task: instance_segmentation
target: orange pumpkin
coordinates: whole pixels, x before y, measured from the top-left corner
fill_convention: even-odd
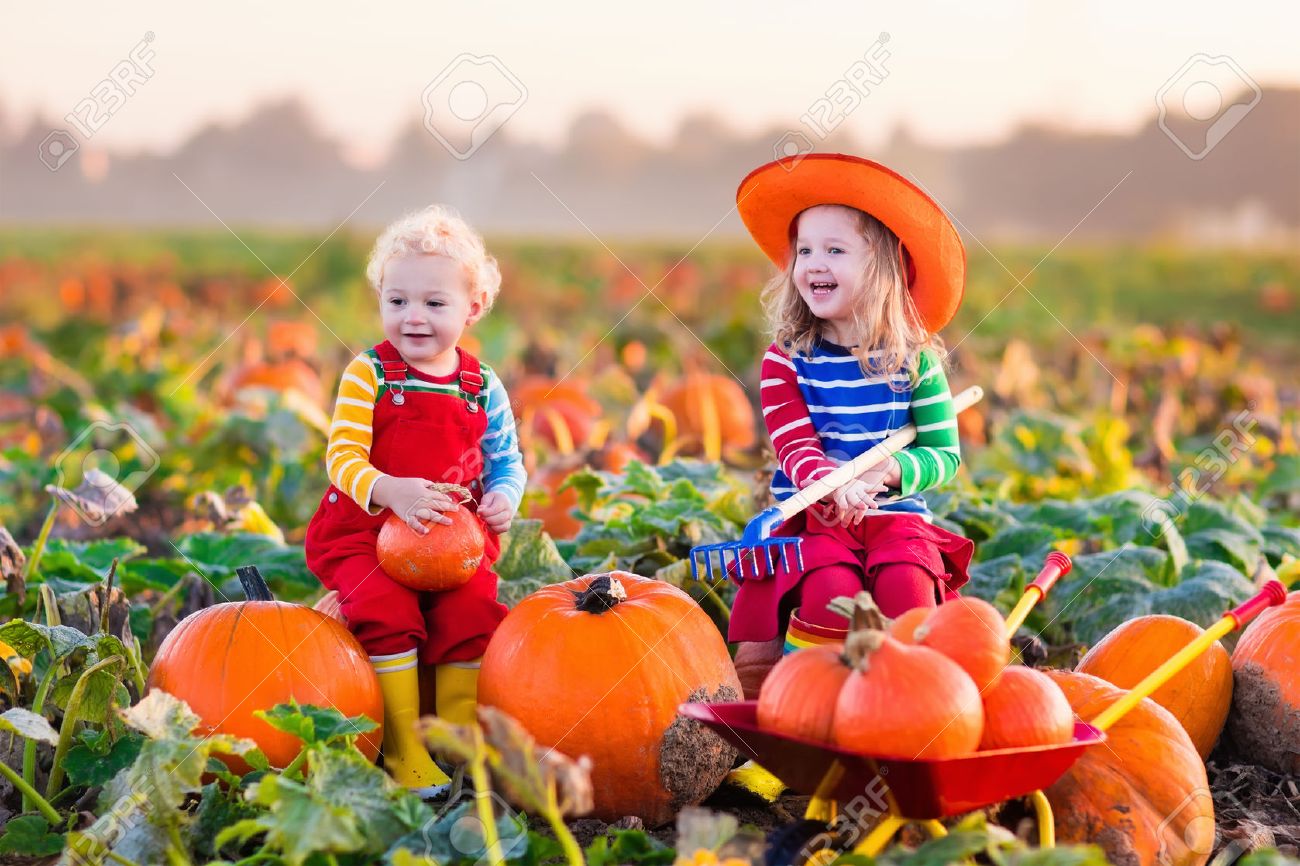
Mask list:
[[[870,630],[850,633],[844,652],[854,668],[839,693],[832,724],[834,742],[843,749],[908,759],[953,757],[973,752],[979,745],[984,720],[980,694],[974,683],[958,664],[933,648],[903,643],[880,631]]]
[[[536,438],[554,449],[567,453],[585,446],[603,413],[602,407],[586,393],[584,382],[573,379],[567,379],[557,382],[542,376],[529,376],[511,386],[511,399],[515,414],[526,422],[520,430],[523,436]]]
[[[1110,862],[1170,866],[1200,866],[1210,858],[1215,832],[1213,801],[1209,791],[1205,766],[1190,738],[1172,714],[1148,698],[1109,728],[1107,743],[1087,749],[1064,776],[1045,791],[1054,811],[1058,841],[1100,844]],[[1074,713],[1084,720],[1093,718],[1125,693],[1098,677],[1066,671],[1044,671],[1063,691]]]
[[[687,594],[667,583],[624,572],[585,576],[538,590],[515,606],[497,629],[481,662],[479,702],[502,709],[522,722],[540,744],[568,754],[591,756],[596,817],[609,821],[636,814],[652,827],[669,822],[681,808],[699,803],[717,788],[731,767],[735,751],[697,723],[678,715],[677,708],[683,701],[737,701],[741,687],[722,637],[710,619]]]
[[[710,440],[711,436],[719,436],[722,447],[742,449],[751,447],[755,441],[754,411],[742,386],[730,376],[691,372],[666,393],[661,402],[673,413],[676,421],[678,437],[684,441],[683,450],[698,453]]]
[[[547,491],[549,498],[544,502],[530,500],[527,507],[527,514],[530,519],[541,519],[546,533],[557,539],[573,539],[583,527],[582,521],[572,515],[571,510],[578,506],[578,490],[572,487],[562,491],[558,489],[572,471],[567,466],[551,465],[532,475],[531,480],[538,486]]]
[[[312,367],[299,358],[287,358],[279,361],[253,364],[241,368],[232,378],[230,391],[235,393],[244,388],[266,388],[278,391],[298,390],[316,405],[322,403],[324,398],[320,377]]]
[[[1290,593],[1283,604],[1263,611],[1243,632],[1231,656],[1235,682],[1232,706],[1227,725],[1228,735],[1238,752],[1277,772],[1289,775],[1300,774],[1300,673],[1300,595],[1299,591]]]
[[[760,726],[787,735],[820,742],[831,742],[836,703],[851,670],[844,657],[844,646],[839,643],[805,648],[785,656],[771,670],[761,687],[757,710],[757,719]]]
[[[422,591],[442,591],[462,586],[473,577],[483,559],[485,550],[485,531],[479,518],[462,505],[453,511],[441,513],[451,518],[452,524],[427,523],[428,532],[422,535],[414,531],[396,514],[391,513],[380,529],[376,542],[376,554],[384,571],[397,582],[411,589]]]
[[[1061,689],[1046,674],[1028,667],[1012,665],[1005,668],[995,684],[983,693],[984,726],[979,749],[986,750],[1069,743],[1073,737],[1074,715]]]
[[[916,643],[915,631],[929,616],[933,608],[918,607],[907,610],[894,619],[888,630],[891,636],[905,643]]]
[[[1176,651],[1201,635],[1204,629],[1191,622],[1171,615],[1147,615],[1120,624],[1087,652],[1076,668],[1079,672],[1097,676],[1122,689],[1130,689],[1158,667]],[[1233,686],[1232,660],[1222,645],[1216,642],[1150,697],[1171,712],[1188,733],[1202,758],[1207,757],[1221,733],[1232,702]]]
[[[275,601],[255,568],[238,569],[250,600],[218,604],[187,616],[164,639],[151,666],[146,688],[164,690],[185,701],[202,721],[201,729],[255,740],[272,766],[283,768],[301,751],[301,739],[276,729],[252,714],[291,701],[335,708],[347,716],[365,715],[382,726],[385,710],[378,680],[364,649],[343,624],[305,606]],[[379,728],[358,738],[358,749],[372,761],[377,756],[383,734]],[[236,774],[250,771],[248,765],[236,755],[219,756]]]
[[[955,661],[964,669],[982,693],[994,684],[1010,660],[1010,646],[1004,618],[991,604],[975,597],[961,597],[931,609],[923,621],[912,630],[912,642],[938,651]],[[898,630],[904,633],[911,620],[906,613]]]

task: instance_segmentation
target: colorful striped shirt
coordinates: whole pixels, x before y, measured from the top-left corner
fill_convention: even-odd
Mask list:
[[[902,479],[896,496],[881,499],[880,511],[909,512],[931,519],[922,492],[952,480],[961,460],[956,421],[950,390],[941,365],[929,350],[921,352],[918,383],[913,387],[905,371],[889,376],[868,376],[850,350],[822,340],[809,355],[783,352],[775,343],[767,349],[761,367],[761,406],[779,466],[771,482],[771,492],[779,502],[869,449],[911,422],[918,426],[914,443],[896,454]],[[892,390],[891,379],[901,391]]]
[[[384,475],[369,460],[372,443],[374,406],[390,388],[383,378],[381,362],[373,348],[355,357],[344,371],[340,383],[326,451],[326,468],[330,481],[370,514],[378,514],[382,509],[370,503],[374,485]],[[481,443],[484,461],[483,491],[503,494],[517,511],[523,495],[526,478],[522,456],[519,450],[514,417],[507,394],[499,378],[487,364],[480,364],[485,387],[475,397],[486,413],[487,428]],[[401,385],[404,392],[444,393],[461,398],[458,382],[436,383],[408,376]]]

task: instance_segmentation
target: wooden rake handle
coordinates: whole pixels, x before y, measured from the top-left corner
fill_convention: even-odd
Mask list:
[[[917,431],[915,424],[908,424],[866,452],[843,464],[829,474],[807,486],[777,505],[783,520],[788,520],[850,480],[879,464],[891,455],[911,444],[916,439]],[[953,397],[954,414],[959,414],[983,399],[984,391],[980,386],[971,386]]]

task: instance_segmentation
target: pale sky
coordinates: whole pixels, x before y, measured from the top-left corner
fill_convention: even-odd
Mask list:
[[[1153,116],[1155,93],[1196,53],[1230,57],[1259,85],[1300,85],[1300,2],[1145,2],[866,3],[712,3],[695,0],[658,0],[652,3],[324,3],[299,0],[203,4],[139,0],[127,4],[9,3],[0,17],[0,109],[11,127],[25,125],[37,110],[49,120],[64,117],[150,31],[154,74],[95,134],[96,146],[168,150],[205,121],[238,121],[262,100],[301,95],[323,128],[360,154],[382,152],[401,125],[422,115],[421,93],[461,53],[495,56],[528,90],[526,102],[507,122],[511,136],[552,144],[560,138],[577,112],[596,107],[613,111],[630,129],[656,142],[665,142],[686,113],[708,112],[744,133],[795,124],[884,31],[889,34],[887,76],[844,124],[866,144],[878,142],[901,121],[923,140],[950,144],[993,140],[1023,121],[1060,114],[1071,128],[1130,129]]]

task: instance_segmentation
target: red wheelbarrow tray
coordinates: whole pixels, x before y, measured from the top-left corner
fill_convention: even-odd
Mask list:
[[[1048,787],[1062,776],[1088,747],[1105,741],[1105,733],[1085,722],[1076,722],[1072,742],[1056,745],[984,751],[949,759],[912,759],[841,751],[834,746],[766,731],[757,725],[757,701],[722,703],[683,703],[678,712],[705,725],[799,793],[815,795],[827,773],[837,760],[844,770],[835,789],[820,794],[843,804],[860,795],[875,799],[892,796],[894,813],[912,820],[938,819],[962,814]],[[873,783],[878,774],[884,784]]]

